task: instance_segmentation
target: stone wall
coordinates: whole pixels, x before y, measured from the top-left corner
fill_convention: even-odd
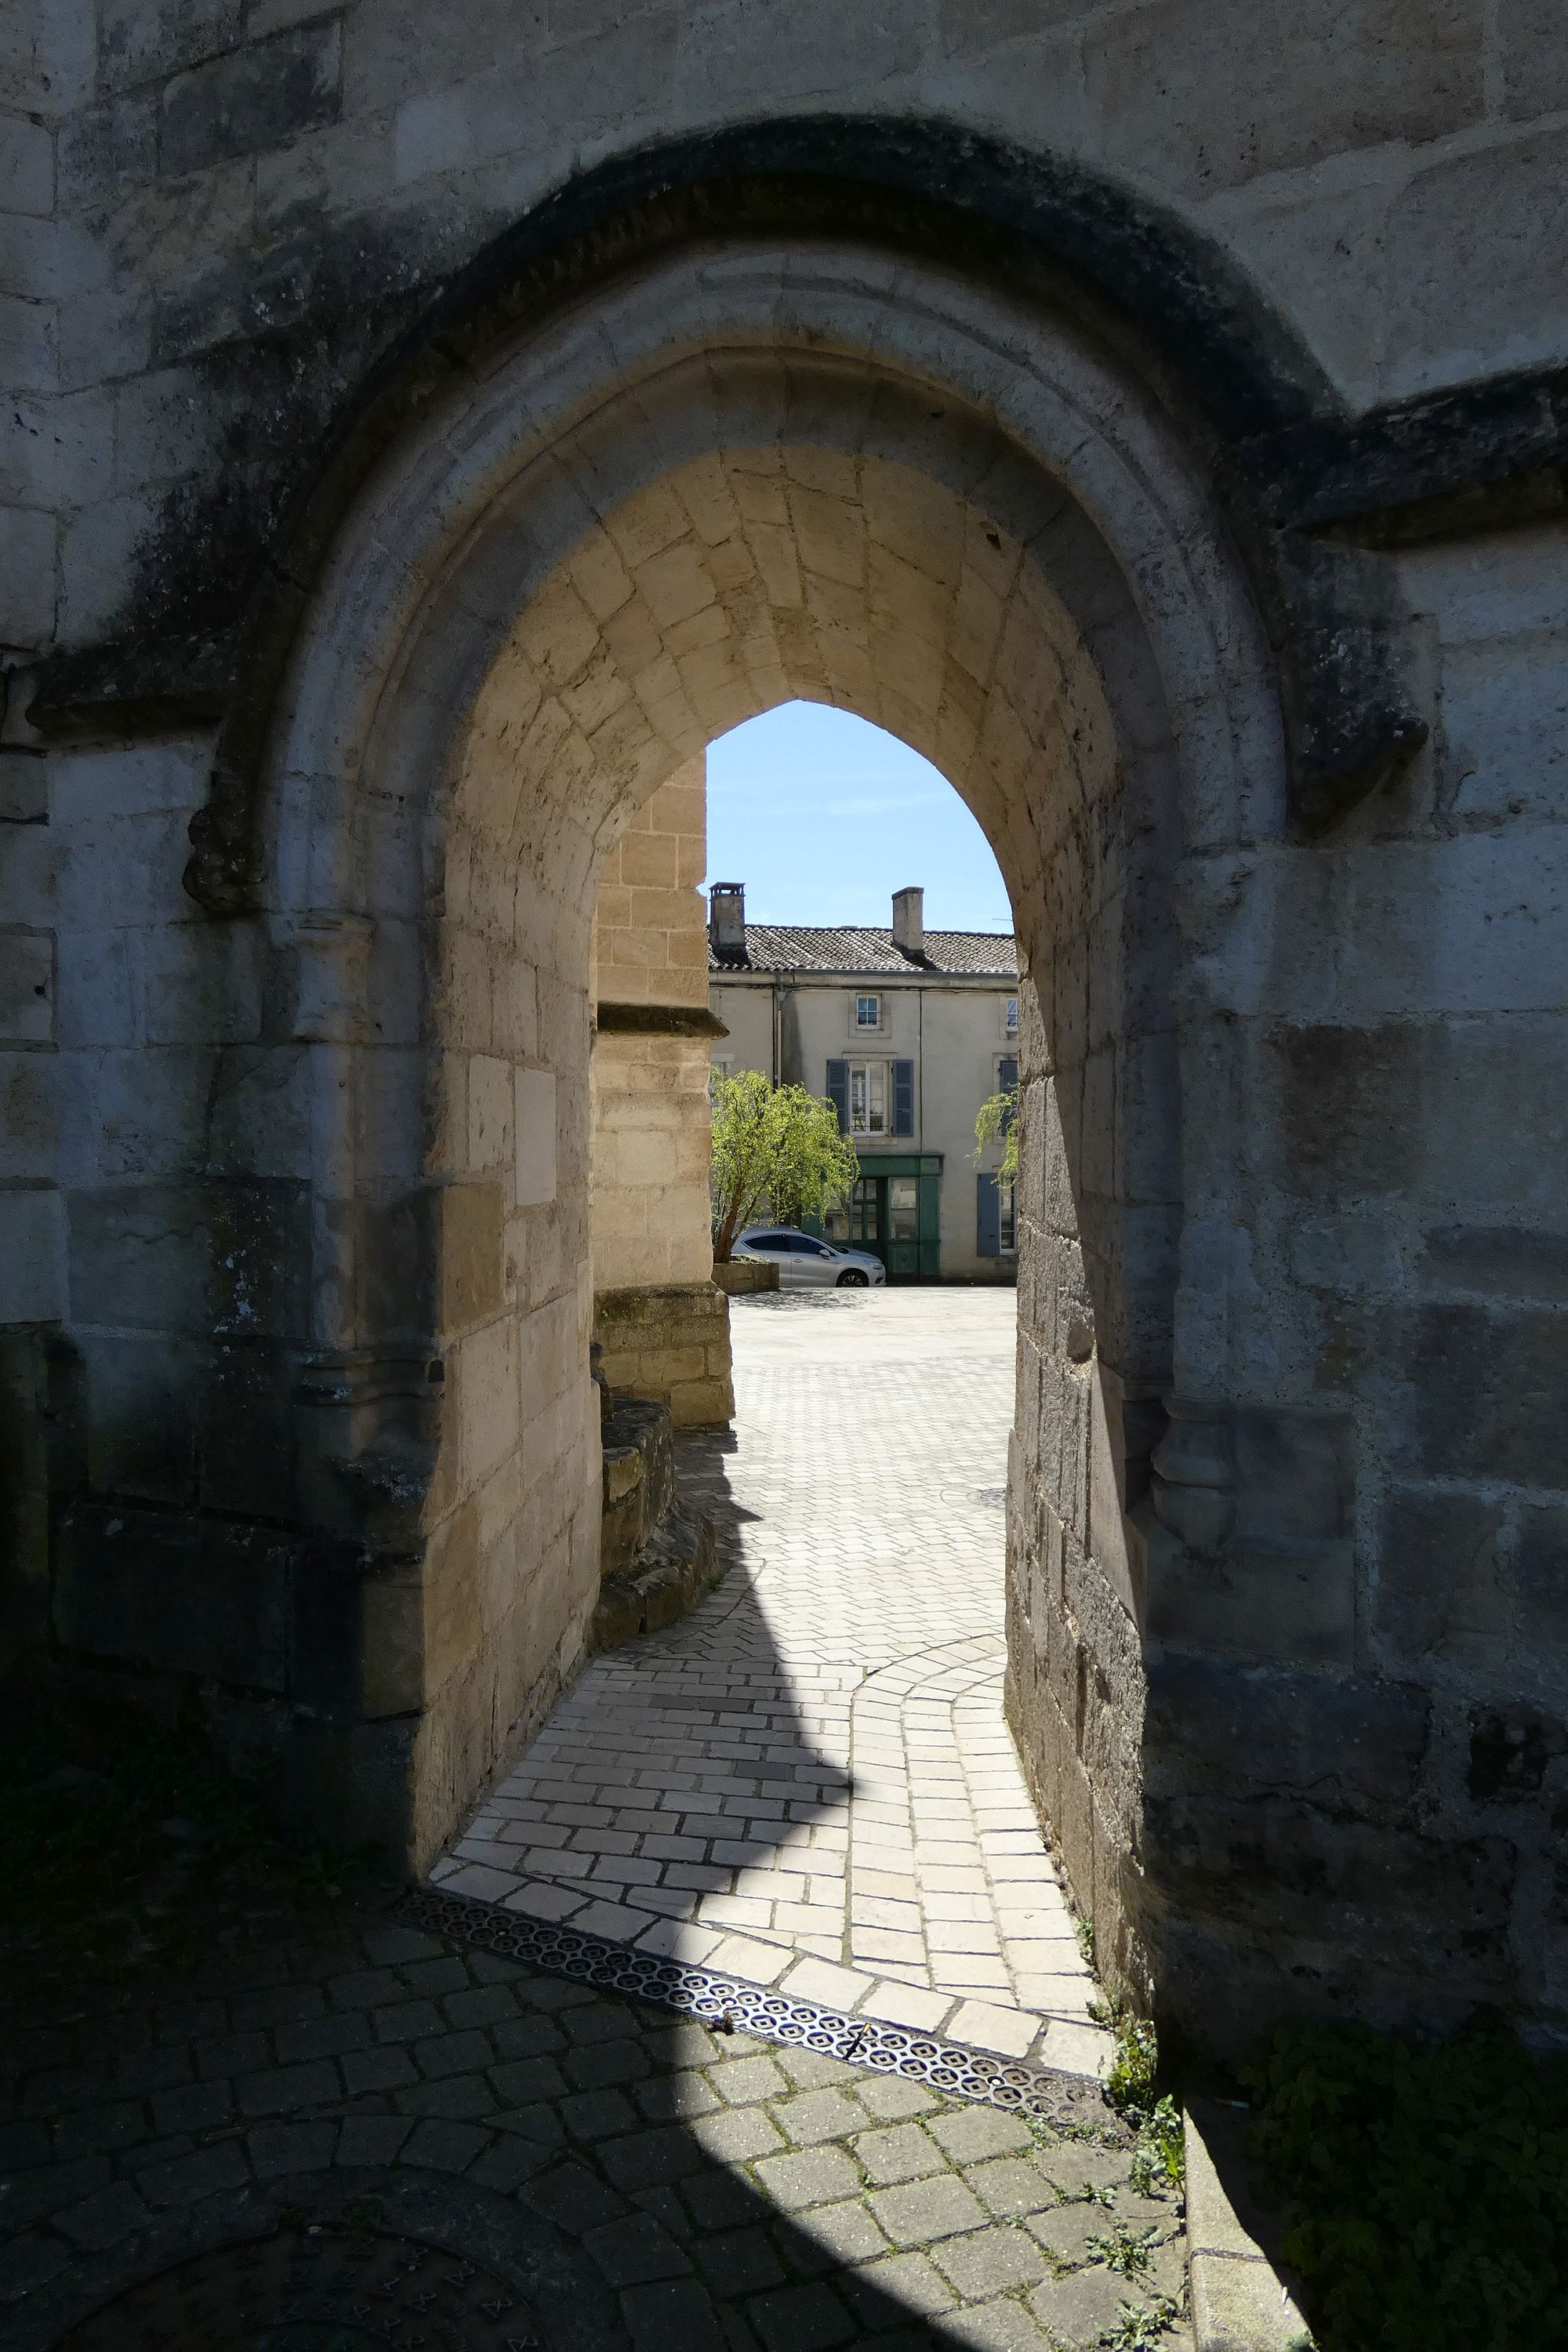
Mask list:
[[[1308,5],[1279,19],[1210,0],[1111,0],[1093,9],[502,8],[66,5],[10,12],[0,125],[3,722],[0,726],[0,1298],[9,1513],[33,1581],[8,1609],[22,1671],[196,1710],[300,1814],[418,1864],[576,1665],[597,1577],[590,1180],[594,900],[606,856],[716,733],[792,692],[837,702],[902,734],[949,775],[997,849],[1026,961],[1019,1377],[1009,1523],[1011,1709],[1036,1784],[1115,1982],[1208,2039],[1239,2039],[1285,2003],[1444,2021],[1483,2000],[1568,2032],[1568,1927],[1556,1859],[1568,1762],[1563,1216],[1563,371],[1561,34],[1550,13],[1504,0]]]
[[[692,761],[632,813],[626,828],[605,854],[594,914],[595,1031],[593,1059],[592,1233],[595,1336],[605,1349],[605,1373],[612,1386],[668,1404],[677,1426],[728,1421],[733,1411],[726,1307],[713,1309],[709,1174],[710,1036],[715,1025],[708,1013],[706,908],[699,889],[706,864],[705,779],[701,761]],[[637,1291],[647,1294],[632,1344],[626,1335],[627,1300]]]
[[[727,1296],[711,1281],[704,1285],[641,1286],[595,1294],[595,1333],[604,1350],[603,1370],[612,1391],[667,1403],[676,1427],[714,1426],[732,1420],[734,1407]]]

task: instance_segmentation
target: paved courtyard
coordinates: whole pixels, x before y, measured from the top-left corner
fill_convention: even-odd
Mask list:
[[[1002,1716],[1004,1490],[1013,1400],[1015,1295],[1008,1289],[785,1293],[733,1303],[737,1423],[732,1439],[687,1442],[681,1477],[718,1518],[730,1566],[724,1584],[679,1627],[592,1664],[517,1767],[478,1810],[435,1876],[452,1889],[872,2017],[1087,2075],[1104,2066],[1110,2039],[1087,2014],[1097,1991],[1026,1791]]]
[[[1010,1401],[1010,1296],[894,1294],[878,1300],[756,1303],[736,1315],[742,1416],[732,1445],[693,1448],[732,1560],[727,1584],[676,1632],[595,1665],[451,1857],[447,1884],[544,1922],[554,1916],[890,2021],[908,2017],[1005,2056],[1024,2049],[1067,2071],[1028,2112],[1009,2112],[904,2074],[665,2008],[421,1927],[356,1895],[323,1916],[278,1899],[231,1919],[184,1962],[18,1987],[0,2063],[0,2340],[13,2352],[228,2352],[262,2341],[464,2347],[493,2352],[820,2352],[831,2347],[1047,2348],[1187,2344],[1181,2203],[1139,2175],[1131,2141],[1091,2081],[1100,2050],[1067,1910],[1022,1797],[997,1713],[1002,1468]]]

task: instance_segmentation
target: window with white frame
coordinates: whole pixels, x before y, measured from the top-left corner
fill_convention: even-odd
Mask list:
[[[1004,1000],[1004,1034],[1010,1039],[1016,1039],[1019,1033],[1019,1001],[1016,995],[1010,995]]]
[[[999,1181],[997,1185],[998,1227],[999,1250],[1002,1255],[1016,1255],[1016,1186],[1011,1183],[1003,1184]]]
[[[872,993],[860,993],[855,998],[855,1026],[859,1031],[879,1030],[881,1023],[881,1001],[879,995]]]
[[[848,1129],[852,1135],[881,1136],[891,1131],[889,1065],[885,1061],[856,1061],[848,1063]]]

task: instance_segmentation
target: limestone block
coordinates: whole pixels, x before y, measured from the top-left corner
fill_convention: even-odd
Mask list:
[[[78,1190],[68,1201],[71,1291],[76,1315],[92,1322],[157,1331],[302,1338],[307,1328],[307,1199],[300,1184],[243,1181],[202,1184],[157,1181]]]
[[[38,1189],[0,1191],[0,1325],[58,1320],[66,1311],[66,1202],[59,1191]]]
[[[366,1580],[362,1590],[360,1644],[361,1706],[368,1718],[413,1715],[426,1702],[424,1563],[385,1570]]]
[[[294,1351],[275,1342],[247,1336],[228,1338],[209,1349],[201,1382],[193,1399],[195,1449],[195,1498],[204,1509],[244,1519],[282,1521],[296,1517],[300,1506],[294,1458],[296,1359]]]
[[[1568,292],[1553,270],[1552,257],[1561,250],[1568,197],[1563,173],[1564,132],[1556,126],[1444,157],[1413,178],[1393,203],[1388,220],[1389,299],[1384,325],[1384,398],[1397,400],[1435,383],[1477,377],[1506,354],[1506,365],[1523,369],[1560,354],[1568,328]],[[1470,289],[1462,305],[1453,299],[1458,286]]]
[[[260,1036],[263,941],[257,925],[216,926],[209,922],[164,924],[144,931],[138,941],[142,1034],[152,1045],[201,1045],[255,1040]]]
[[[1520,1626],[1526,1632],[1522,1647],[1539,1660],[1540,1679],[1555,1700],[1560,1698],[1563,1674],[1568,1667],[1568,1582],[1563,1568],[1568,1559],[1568,1507],[1559,1499],[1528,1503],[1521,1509],[1517,1570]]]
[[[733,1421],[735,1410],[734,1391],[726,1366],[721,1371],[710,1359],[709,1378],[688,1380],[671,1379],[669,1390],[670,1412],[677,1426],[696,1428],[719,1426]]]
[[[467,1103],[468,1129],[468,1163],[471,1169],[481,1170],[503,1164],[513,1157],[513,1071],[510,1064],[493,1056],[473,1056],[468,1071]]]
[[[1443,761],[1455,815],[1463,821],[1488,823],[1522,816],[1559,823],[1568,812],[1568,658],[1552,635],[1509,643],[1489,642],[1450,648],[1442,656]]]
[[[312,1119],[311,1050],[308,1047],[234,1046],[219,1055],[211,1108],[208,1140],[215,1166],[244,1168],[259,1177],[308,1181],[311,1173]],[[367,1153],[360,1161],[361,1173],[368,1178],[380,1173]]]
[[[1362,1675],[1352,1678],[1276,1667],[1263,1671],[1234,1663],[1165,1653],[1151,1658],[1149,1696],[1158,1782],[1162,1788],[1251,1793],[1260,1799],[1282,1791],[1365,1819],[1397,1819],[1405,1816],[1417,1793],[1432,1727],[1432,1706],[1427,1693],[1415,1685]]]
[[[1568,1309],[1463,1301],[1434,1302],[1410,1310],[1402,1322],[1408,1388],[1398,1444],[1404,1465],[1432,1476],[1474,1480],[1507,1479],[1526,1486],[1558,1483],[1562,1420],[1568,1395]]]
[[[335,121],[341,103],[341,27],[335,19],[289,31],[231,51],[175,76],[163,94],[162,167],[170,175],[195,173],[218,163],[258,152],[313,126]]]
[[[584,1378],[587,1367],[587,1345],[576,1297],[569,1293],[548,1302],[519,1319],[517,1338],[521,1420],[526,1423],[545,1412],[561,1397]]]
[[[556,1196],[557,1115],[555,1076],[552,1071],[520,1067],[514,1073],[514,1108],[516,1163],[516,1202],[519,1207],[534,1206],[553,1201]]]
[[[477,1509],[471,1498],[436,1529],[426,1549],[423,1578],[424,1629],[424,1688],[426,1696],[439,1691],[474,1659],[483,1633],[479,1600],[479,1564]]]
[[[1245,1547],[1236,1542],[1216,1552],[1199,1553],[1163,1526],[1152,1533],[1148,1556],[1148,1629],[1152,1640],[1173,1648],[1203,1651],[1255,1662],[1348,1666],[1353,1660],[1355,1628],[1354,1549],[1348,1540]]]
[[[1548,0],[1503,0],[1498,16],[1502,47],[1505,102],[1508,113],[1520,120],[1568,106],[1568,59],[1564,58],[1561,38],[1561,26]]]
[[[26,1184],[43,1184],[69,1174],[68,1153],[61,1151],[61,1071],[52,1057],[35,1049],[0,1050],[0,1179]],[[72,1106],[67,1089],[67,1113]]]
[[[470,1494],[517,1444],[519,1433],[519,1396],[516,1362],[517,1329],[512,1317],[505,1315],[465,1338],[457,1352],[458,1369],[457,1394],[459,1403],[458,1435],[464,1494]]]
[[[1476,1023],[1396,1022],[1372,1028],[1310,1027],[1276,1031],[1262,1040],[1258,1082],[1266,1090],[1283,1148],[1275,1178],[1282,1192],[1300,1198],[1405,1193],[1435,1203],[1440,1222],[1557,1222],[1559,1188],[1556,1172],[1568,1148],[1568,1107],[1552,1075],[1561,1065],[1564,1036],[1560,1018],[1545,1015]]]
[[[54,142],[47,128],[17,114],[0,118],[0,214],[47,216],[54,206]]]
[[[1089,97],[1104,110],[1106,154],[1110,163],[1152,175],[1167,187],[1195,193],[1238,185],[1255,174],[1317,163],[1329,154],[1392,139],[1426,140],[1479,118],[1483,110],[1481,10],[1469,0],[1426,0],[1415,14],[1394,0],[1366,0],[1351,9],[1310,8],[1295,17],[1280,39],[1266,37],[1263,22],[1241,6],[1194,5],[1194,0],[1158,0],[1100,29],[1086,47]],[[1240,86],[1255,94],[1245,113],[1221,102],[1220,92]]]
[[[35,826],[46,824],[48,815],[47,764],[41,753],[17,744],[0,748],[0,823],[16,826]]]
[[[69,1651],[160,1671],[225,1681],[246,1689],[280,1694],[286,1689],[294,1544],[280,1532],[136,1512],[118,1515],[83,1504],[65,1514],[59,1525],[54,1601],[55,1637]]]
[[[457,1330],[494,1313],[501,1303],[501,1265],[500,1244],[503,1198],[500,1184],[476,1181],[442,1187],[437,1195],[440,1232],[442,1324],[447,1330]]]
[[[58,525],[52,514],[12,505],[0,505],[0,639],[21,647],[42,647],[49,638],[54,607]]]
[[[211,761],[211,741],[209,737],[184,735],[152,743],[134,743],[100,749],[63,750],[51,754],[49,761],[50,822],[64,831],[110,824],[112,821],[164,814],[187,818],[204,801]],[[129,857],[136,836],[110,832],[104,841],[110,866]],[[174,902],[178,921],[190,919],[190,901]],[[174,843],[183,837],[177,824],[164,837]]]
[[[9,928],[0,931],[0,1045],[47,1045],[53,1043],[55,984],[55,945],[53,933]]]

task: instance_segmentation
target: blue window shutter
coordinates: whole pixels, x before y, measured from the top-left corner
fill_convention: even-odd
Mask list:
[[[848,1133],[848,1065],[847,1059],[829,1059],[826,1065],[826,1095],[837,1114],[841,1133]]]
[[[982,1172],[977,1176],[977,1205],[976,1246],[977,1255],[983,1257],[998,1257],[1000,1254],[1000,1208],[996,1178],[992,1174]]]
[[[999,1090],[1005,1092],[1012,1091],[1018,1084],[1019,1066],[1017,1056],[1004,1056],[999,1059],[998,1067]]]
[[[893,1134],[912,1137],[914,1131],[914,1064],[911,1058],[893,1062]]]

